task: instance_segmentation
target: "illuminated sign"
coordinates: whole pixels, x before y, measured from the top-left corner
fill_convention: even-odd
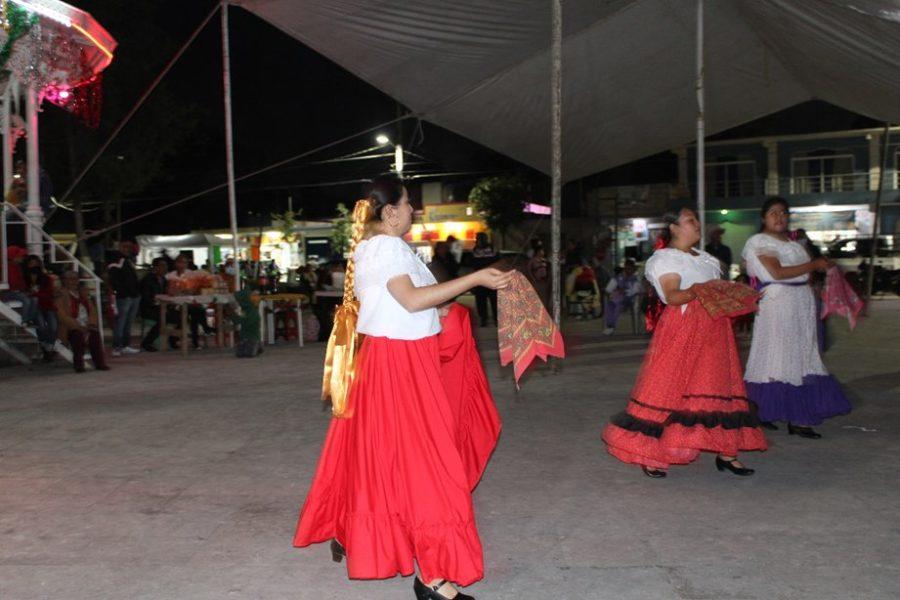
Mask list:
[[[473,205],[468,203],[453,203],[449,204],[425,205],[423,212],[423,221],[426,223],[434,223],[452,221],[460,221],[477,222],[481,221],[480,216]]]

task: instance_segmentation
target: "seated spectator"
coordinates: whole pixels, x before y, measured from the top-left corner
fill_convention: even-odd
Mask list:
[[[55,300],[57,289],[56,278],[45,271],[42,260],[38,255],[29,255],[25,262],[25,281],[29,294],[37,304],[37,334],[43,354],[44,361],[49,363],[53,358],[57,339],[58,321],[57,308]]]
[[[627,259],[622,270],[612,277],[606,287],[607,297],[607,303],[605,315],[605,335],[612,335],[615,331],[619,316],[626,310],[632,309],[635,299],[641,292],[641,285],[636,273],[636,267],[634,259]]]
[[[246,289],[235,293],[235,299],[241,312],[232,316],[233,322],[240,327],[240,338],[236,348],[236,354],[237,358],[255,357],[262,352],[260,343],[261,333],[259,310],[260,295],[258,291]]]
[[[15,301],[21,304],[21,315],[23,325],[28,326],[37,325],[39,317],[38,312],[38,299],[30,295],[24,273],[24,262],[27,252],[24,248],[17,246],[10,246],[7,250],[8,266],[7,277],[9,289],[0,292],[0,300],[7,302]]]
[[[333,261],[330,266],[330,284],[325,287],[326,290],[337,291],[343,291],[344,287],[346,264],[344,261]]]
[[[595,273],[583,257],[580,265],[571,270],[566,279],[566,291],[570,312],[580,319],[589,319],[599,317],[601,308],[601,297]]]
[[[543,245],[539,244],[533,247],[533,255],[530,259],[527,266],[527,274],[534,288],[541,300],[544,306],[548,311],[552,310],[551,304],[552,286],[550,262],[547,260],[545,250]]]
[[[193,349],[199,349],[199,329],[202,327],[206,336],[215,333],[215,329],[209,326],[206,319],[206,307],[195,304],[186,304],[184,309],[188,310],[188,317],[191,333],[192,345]],[[170,288],[177,288],[180,283],[189,271],[192,271],[196,269],[189,269],[189,259],[186,255],[182,254],[175,259],[175,270],[170,272],[166,277]]]
[[[317,286],[317,278],[314,265],[310,263],[304,266],[299,269],[299,277],[298,286],[303,294],[307,294],[311,297]]]
[[[63,286],[56,298],[56,307],[59,318],[59,328],[62,338],[68,341],[73,354],[73,364],[75,371],[80,373],[85,371],[85,346],[89,348],[95,368],[102,371],[109,370],[104,352],[98,317],[94,304],[87,289],[75,271],[66,271],[63,275]]]

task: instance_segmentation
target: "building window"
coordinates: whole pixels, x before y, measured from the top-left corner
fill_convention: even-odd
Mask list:
[[[867,175],[854,173],[854,157],[849,154],[838,154],[831,150],[818,150],[797,156],[792,159],[791,194],[798,194],[836,192],[842,192],[868,189]]]
[[[739,159],[735,157],[721,157],[714,162],[706,162],[706,180],[707,192],[710,197],[723,198],[750,196],[762,193],[761,185],[756,176],[756,166],[755,161],[747,159]]]

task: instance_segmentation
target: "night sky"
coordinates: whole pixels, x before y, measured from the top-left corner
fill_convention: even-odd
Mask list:
[[[241,175],[397,117],[402,108],[395,101],[257,17],[237,7],[230,8],[236,174]],[[104,84],[110,100],[104,108],[100,130],[92,133],[66,113],[45,102],[41,125],[42,158],[58,197],[68,185],[75,171],[70,156],[61,150],[69,135],[102,137],[108,133],[217,2],[210,0],[81,0],[76,5],[90,12],[120,42],[113,64],[106,70]],[[217,14],[163,81],[169,96],[190,108],[189,135],[153,181],[123,202],[124,219],[225,181],[220,30]],[[392,158],[331,164],[313,164],[375,146],[373,133],[238,184],[239,225],[256,225],[273,211],[286,209],[289,195],[306,218],[332,218],[336,202],[350,204],[359,197],[363,184],[355,182],[388,171]],[[547,186],[546,178],[519,163],[433,125],[409,120],[384,130],[393,140],[402,139],[405,147],[423,158],[407,158],[407,173],[469,172],[455,178],[458,196],[464,199],[469,187],[486,173],[519,171],[531,176],[537,190]],[[736,137],[879,126],[875,122],[820,102],[811,102],[716,136]],[[147,233],[183,233],[194,229],[227,227],[227,200],[224,192],[216,192],[127,226],[124,235]],[[664,153],[587,178],[584,186],[674,181],[676,165],[671,154]],[[126,156],[124,160],[140,160],[140,143],[133,142],[134,131],[151,126],[152,110],[140,110],[122,134],[122,146],[113,145],[109,151],[113,156],[126,147],[139,156]],[[72,231],[70,215],[58,210],[48,227],[53,231]],[[91,158],[89,148],[78,148],[74,163],[79,167]],[[88,214],[88,228],[101,226],[99,210]],[[319,185],[339,181],[354,182],[343,185]]]

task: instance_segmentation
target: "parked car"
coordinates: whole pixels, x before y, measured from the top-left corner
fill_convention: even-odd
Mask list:
[[[872,243],[872,238],[854,238],[838,240],[832,243],[826,249],[826,255],[846,272],[857,271],[862,263],[867,263],[871,253]],[[876,272],[879,268],[891,272],[900,270],[900,247],[895,241],[894,236],[879,236],[875,260]]]

